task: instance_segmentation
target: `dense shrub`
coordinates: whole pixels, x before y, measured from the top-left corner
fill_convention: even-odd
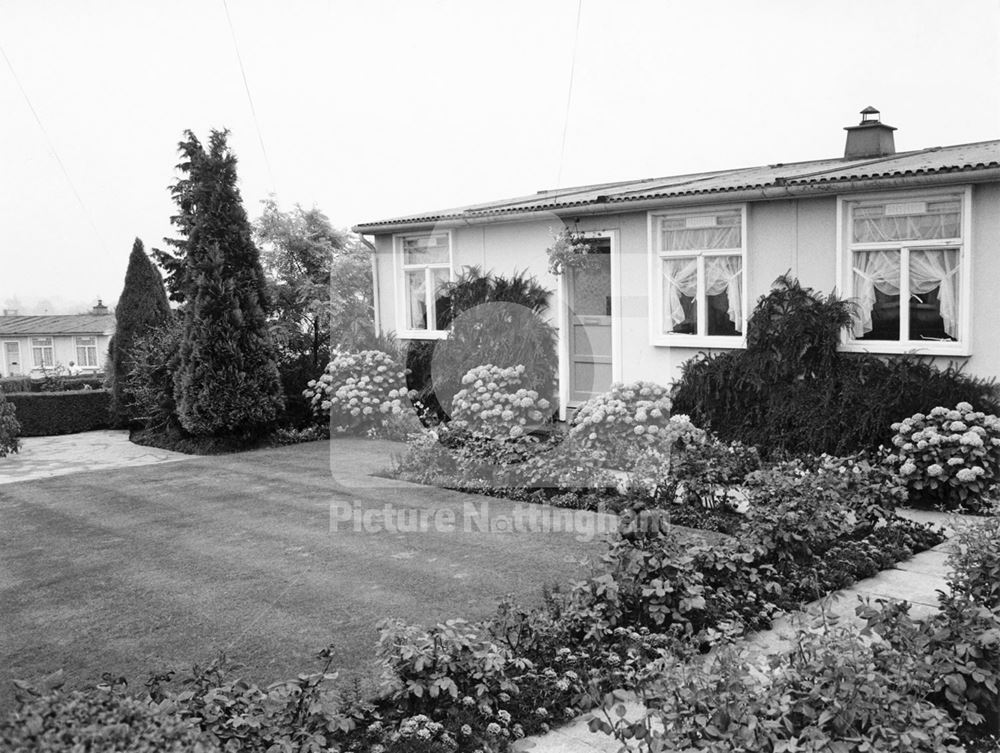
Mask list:
[[[135,338],[129,360],[130,370],[125,376],[122,384],[123,398],[130,407],[130,414],[135,422],[144,424],[147,429],[154,432],[164,431],[169,427],[179,432],[180,427],[175,414],[174,375],[177,363],[177,354],[183,335],[183,324],[177,319],[160,327],[148,330]]]
[[[547,399],[540,397],[537,391],[528,388],[524,365],[503,368],[490,364],[472,368],[461,380],[462,387],[454,396],[451,413],[452,419],[451,427],[492,438],[507,438],[516,439],[532,429],[540,427],[549,418],[551,405]]]
[[[22,436],[42,436],[75,433],[107,428],[110,424],[109,415],[110,396],[108,390],[82,390],[78,391],[31,393],[17,393],[6,396],[8,400],[15,408]]]
[[[914,500],[934,503],[949,509],[962,508],[977,511],[986,504],[985,495],[995,487],[1000,473],[1000,419],[974,410],[972,404],[961,402],[952,410],[940,406],[933,408],[928,414],[918,413],[891,426],[896,433],[892,440],[897,452],[889,458]]]
[[[672,392],[674,411],[689,414],[695,423],[723,438],[757,446],[765,458],[784,453],[846,455],[888,444],[892,435],[891,424],[904,416],[965,400],[988,412],[1000,412],[994,382],[964,375],[959,367],[937,368],[929,360],[907,355],[889,358],[836,352],[839,332],[849,321],[850,306],[846,302],[821,295],[783,276],[769,295],[762,298],[748,324],[747,349],[701,355],[687,361]]]
[[[0,718],[0,749],[19,752],[38,751],[44,753],[77,753],[81,751],[117,751],[121,753],[190,753],[195,750],[210,753],[219,749],[196,723],[181,716],[173,707],[126,695],[119,686],[68,691],[58,687],[40,691],[21,686],[18,707],[6,721]]]
[[[398,416],[408,409],[404,370],[386,353],[374,349],[357,353],[338,352],[318,380],[310,380],[304,394],[318,416],[329,417],[331,428],[337,431],[357,433],[380,429],[391,416]]]
[[[135,238],[124,279],[124,286],[115,309],[116,325],[110,349],[111,360],[109,378],[111,393],[111,406],[114,422],[122,426],[138,415],[146,415],[145,412],[136,413],[129,401],[125,389],[127,379],[132,370],[132,354],[137,338],[168,323],[172,316],[163,282],[159,272],[146,254],[141,239]]]
[[[12,403],[7,401],[3,392],[0,392],[0,458],[5,457],[9,454],[18,452],[20,445],[18,437],[21,432],[21,426],[16,416],[16,407]]]
[[[681,438],[692,439],[698,432],[685,415],[671,418],[671,403],[666,389],[653,383],[640,381],[635,383],[613,385],[610,390],[590,399],[577,410],[570,425],[569,440],[577,447],[600,451],[606,458],[605,462],[615,467],[628,470],[646,448],[668,448]]]
[[[75,376],[57,375],[51,372],[45,377],[36,380],[29,376],[9,377],[0,379],[0,393],[62,391],[92,389],[98,389],[105,386],[105,377],[101,374],[83,374]]]
[[[32,386],[33,380],[27,376],[16,376],[0,378],[0,393],[28,392],[32,390]]]
[[[445,340],[411,342],[407,354],[408,386],[417,392],[416,402],[427,409],[431,418],[448,421],[452,398],[461,388],[462,377],[475,367],[490,364],[504,368],[521,365],[525,367],[526,388],[536,391],[542,399],[553,403],[557,368],[556,331],[541,315],[548,309],[549,292],[524,273],[515,273],[509,277],[481,271],[478,267],[466,267],[457,279],[443,287],[438,314],[438,325],[449,330],[449,335]]]

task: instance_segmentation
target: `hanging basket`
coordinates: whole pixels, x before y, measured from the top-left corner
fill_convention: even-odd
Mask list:
[[[592,266],[593,260],[590,256],[594,251],[594,247],[582,233],[574,232],[564,229],[554,236],[554,244],[546,249],[549,262],[549,271],[555,275],[560,275],[570,269],[586,269]]]

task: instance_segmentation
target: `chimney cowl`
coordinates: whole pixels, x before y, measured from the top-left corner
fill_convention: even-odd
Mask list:
[[[881,122],[879,111],[871,105],[860,111],[863,120],[856,126],[844,127],[847,132],[844,159],[857,159],[883,157],[895,154],[893,131],[897,129]]]

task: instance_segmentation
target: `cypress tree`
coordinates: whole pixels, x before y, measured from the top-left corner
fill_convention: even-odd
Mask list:
[[[179,421],[185,430],[197,436],[237,436],[245,438],[256,437],[270,429],[284,404],[274,345],[266,322],[268,303],[265,277],[237,185],[236,159],[227,146],[228,131],[212,131],[207,150],[189,130],[178,147],[183,159],[177,167],[185,174],[171,189],[180,212],[172,221],[184,237],[169,242],[177,251],[172,256],[159,251],[158,258],[171,257],[167,264],[173,296],[184,301],[184,331],[174,378],[174,393]]]
[[[126,379],[132,368],[132,350],[137,338],[170,321],[171,314],[162,278],[152,261],[146,255],[142,241],[136,238],[130,255],[123,288],[116,307],[116,331],[111,343],[111,388],[111,410],[116,423],[122,424],[132,417],[124,390]]]

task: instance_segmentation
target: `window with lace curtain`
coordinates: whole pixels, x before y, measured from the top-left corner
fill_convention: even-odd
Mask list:
[[[740,206],[683,212],[658,212],[650,214],[650,228],[653,289],[652,304],[655,308],[650,319],[654,322],[653,344],[729,347],[742,345],[745,326],[744,274],[746,239],[745,207]]]
[[[396,236],[395,243],[398,300],[397,309],[397,334],[401,337],[432,339],[443,337],[445,333],[440,322],[444,300],[441,288],[452,279],[451,233],[446,231],[427,234]]]
[[[848,337],[848,346],[882,352],[913,350],[928,352],[959,353],[968,339],[965,332],[968,304],[967,285],[967,198],[965,193],[949,194],[921,194],[857,200],[842,200],[845,245],[844,256],[844,278],[849,295],[857,303],[858,312]]]

